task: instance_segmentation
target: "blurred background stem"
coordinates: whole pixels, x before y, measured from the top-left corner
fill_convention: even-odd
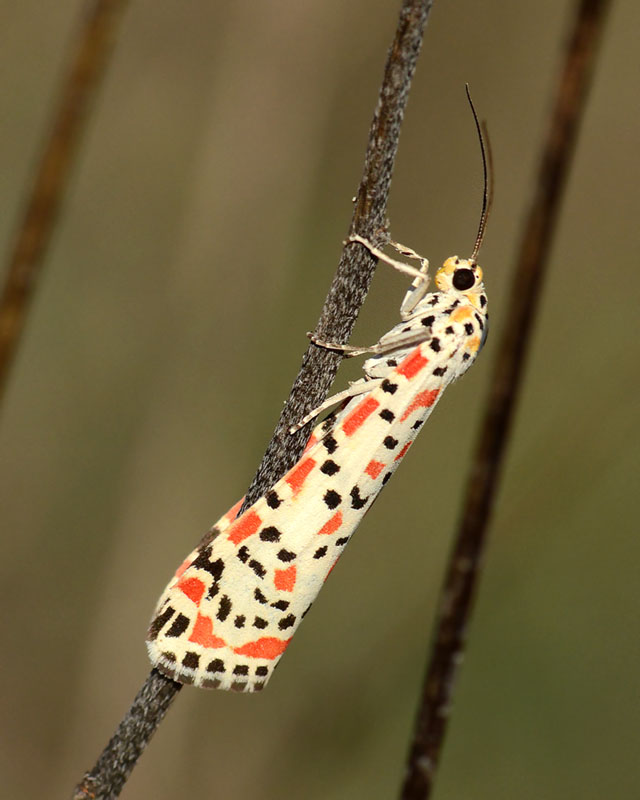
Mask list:
[[[479,440],[471,465],[461,517],[440,596],[435,632],[409,756],[407,773],[401,793],[402,800],[419,800],[430,797],[452,709],[456,675],[463,658],[486,545],[489,524],[503,466],[541,292],[563,193],[568,178],[577,136],[583,117],[592,73],[610,0],[578,0],[564,59],[558,78],[555,101],[550,116],[548,129],[543,139],[530,208],[527,215],[515,267],[506,325],[502,333]]]
[[[401,3],[331,0],[272,3],[130,2],[58,218],[10,376],[0,427],[0,584],[7,613],[0,619],[3,741],[0,775],[7,797],[65,796],[97,757],[149,671],[143,639],[159,590],[201,533],[247,490],[319,314],[348,229],[385,55]],[[620,0],[612,4],[553,248],[491,529],[491,551],[473,613],[473,638],[456,688],[455,724],[449,727],[435,794],[444,798],[551,800],[637,797],[640,705],[630,702],[640,671],[640,647],[632,632],[640,613],[637,579],[640,545],[633,499],[640,470],[637,417],[640,353],[637,318],[640,193],[640,108],[633,79],[639,67],[640,3]],[[498,189],[481,256],[491,307],[490,335],[476,366],[455,384],[356,534],[268,687],[258,698],[186,689],[121,794],[162,799],[218,792],[230,800],[305,796],[305,800],[386,799],[397,796],[425,662],[426,609],[435,608],[494,360],[511,302],[507,288],[557,75],[560,48],[575,11],[575,0],[539,0],[534,4],[458,0],[435,3],[405,117],[388,212],[392,236],[430,257],[432,273],[445,257],[472,247],[481,189],[478,149],[463,89],[466,80],[491,131]],[[3,3],[2,20],[0,236],[7,257],[69,58],[84,1]],[[374,341],[395,323],[407,282],[381,266],[351,337],[357,343]],[[342,363],[335,391],[362,373],[355,359]]]
[[[0,412],[10,374],[10,369],[18,348],[58,216],[62,207],[93,103],[107,66],[122,14],[128,0],[85,0],[82,18],[74,39],[69,48],[71,55],[69,69],[63,81],[23,215],[18,226],[0,300]]]

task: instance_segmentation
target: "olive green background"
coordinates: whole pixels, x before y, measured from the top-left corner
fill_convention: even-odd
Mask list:
[[[140,0],[131,4],[86,136],[1,414],[0,465],[2,644],[0,796],[64,797],[98,755],[148,672],[143,637],[154,603],[170,574],[203,533],[247,488],[286,397],[336,265],[360,175],[370,118],[400,3],[365,0],[190,2]],[[437,800],[637,798],[640,779],[640,669],[637,523],[640,253],[639,5],[633,0],[613,4],[559,225],[491,535],[491,544],[436,794]],[[438,586],[455,523],[508,302],[510,275],[573,2],[436,1],[405,120],[389,210],[394,236],[429,256],[434,266],[453,253],[470,253],[481,203],[481,166],[463,82],[469,81],[480,113],[489,122],[496,170],[495,204],[481,255],[490,302],[491,329],[487,346],[466,378],[449,390],[395,479],[377,501],[262,696],[245,696],[183,689],[122,794],[126,798],[392,798],[401,779]],[[0,225],[5,260],[83,3],[1,0]],[[352,340],[368,344],[395,323],[406,280],[381,266]],[[338,376],[338,389],[358,371],[352,363]]]

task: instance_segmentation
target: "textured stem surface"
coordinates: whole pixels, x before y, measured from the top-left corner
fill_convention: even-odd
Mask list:
[[[404,0],[394,40],[389,53],[369,137],[362,178],[349,231],[372,239],[385,227],[387,201],[404,112],[432,0]],[[73,798],[117,798],[129,775],[181,686],[153,669],[96,764],[75,789]],[[246,496],[244,507],[251,505],[291,468],[299,458],[309,437],[306,428],[291,436],[288,429],[325,398],[339,366],[341,355],[311,345],[307,351],[271,441]],[[372,279],[376,261],[363,247],[347,246],[343,250],[340,262],[324,305],[316,331],[319,338],[342,342],[348,339]]]

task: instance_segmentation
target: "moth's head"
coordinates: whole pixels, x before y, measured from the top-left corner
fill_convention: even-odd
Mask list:
[[[483,273],[481,268],[474,259],[465,259],[453,256],[446,260],[435,276],[435,283],[441,291],[462,295],[479,310],[484,310],[486,303],[486,297],[484,293],[483,278]]]

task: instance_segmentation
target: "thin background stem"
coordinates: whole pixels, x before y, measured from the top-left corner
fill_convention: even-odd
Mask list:
[[[19,224],[0,301],[0,405],[4,396],[10,372],[45,258],[52,233],[65,196],[94,98],[106,69],[126,0],[90,0],[85,7],[82,20],[73,45],[70,66],[63,84],[23,216]]]
[[[463,655],[480,569],[486,545],[488,525],[503,462],[550,249],[580,123],[584,112],[590,79],[610,0],[580,0],[576,7],[564,63],[559,75],[555,102],[542,148],[531,205],[522,236],[509,306],[510,311],[500,345],[480,438],[470,472],[463,511],[440,599],[438,619],[408,762],[408,770],[401,794],[402,800],[422,800],[431,794],[449,718],[457,667]]]
[[[376,239],[385,226],[387,201],[404,112],[432,0],[403,0],[395,36],[388,58],[370,132],[362,177],[349,232]],[[143,750],[157,728],[181,686],[153,669],[96,764],[75,789],[73,798],[114,798],[118,796]],[[325,398],[339,366],[340,355],[311,345],[303,359],[301,368],[261,464],[245,498],[244,507],[253,503],[269,489],[299,458],[308,438],[308,429],[303,429],[293,436],[288,433],[289,427]],[[372,278],[376,261],[363,247],[345,247],[316,329],[319,337],[343,343],[348,339]]]

